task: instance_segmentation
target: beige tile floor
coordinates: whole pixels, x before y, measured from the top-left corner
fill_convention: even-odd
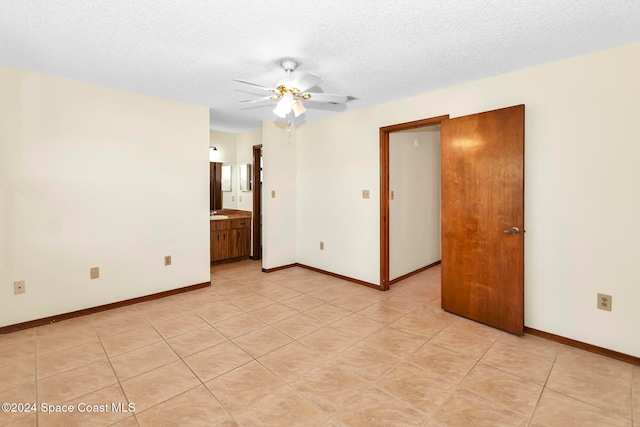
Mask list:
[[[518,338],[442,311],[439,307],[440,268],[433,268],[393,286],[385,293],[297,267],[266,274],[261,272],[259,262],[248,261],[215,267],[212,271],[212,287],[2,336],[0,336],[0,402],[35,403],[38,413],[0,413],[0,425],[23,426],[424,426],[630,426],[640,427],[640,368],[528,335]],[[112,404],[125,409],[135,405],[135,412],[113,410]],[[42,404],[54,409],[50,415],[42,411]],[[70,407],[73,413],[55,412]]]

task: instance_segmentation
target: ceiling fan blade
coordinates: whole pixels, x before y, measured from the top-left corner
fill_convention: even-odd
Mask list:
[[[307,93],[311,96],[307,101],[321,102],[336,103],[336,104],[340,103],[344,103],[349,100],[349,96],[345,95],[332,94],[320,93]]]
[[[316,74],[310,73],[302,73],[296,74],[294,73],[293,79],[291,85],[296,88],[301,92],[303,92],[317,85],[322,82],[322,78]]]
[[[234,81],[254,87],[258,88],[265,91],[271,92],[273,91],[272,88],[265,87],[265,86],[248,81],[239,79],[233,79]]]
[[[255,98],[251,99],[241,100],[238,102],[247,103],[254,103],[258,102],[271,100],[275,99],[274,97],[270,96],[264,96],[266,97]]]

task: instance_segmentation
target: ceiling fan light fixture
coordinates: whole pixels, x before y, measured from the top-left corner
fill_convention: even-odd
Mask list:
[[[299,100],[296,99],[291,105],[293,111],[296,118],[297,117],[306,112],[306,109]]]
[[[307,92],[317,86],[322,82],[321,77],[315,74],[307,72],[299,72],[294,75],[292,75],[300,64],[296,61],[288,57],[278,60],[277,62],[285,72],[286,76],[277,81],[275,87],[268,87],[263,85],[240,79],[234,79],[234,81],[244,84],[253,91],[259,91],[269,93],[258,98],[239,101],[247,103],[259,103],[263,101],[276,101],[275,107],[272,111],[278,117],[291,121],[292,117],[292,113],[297,117],[308,112],[304,105],[304,101],[312,100],[313,102],[307,106],[312,107],[319,103],[340,104],[348,101],[353,98],[345,95],[329,94],[321,92]]]
[[[292,98],[291,94],[285,94],[278,102],[276,106],[273,111],[275,115],[279,117],[284,118],[291,112],[292,108]]]
[[[286,118],[286,117],[288,113],[283,109],[276,106],[276,108],[274,108],[273,113],[277,116],[281,118]]]

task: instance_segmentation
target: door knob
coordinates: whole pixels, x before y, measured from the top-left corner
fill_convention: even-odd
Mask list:
[[[513,227],[509,229],[502,231],[506,234],[518,234],[520,233],[520,229],[517,227]]]

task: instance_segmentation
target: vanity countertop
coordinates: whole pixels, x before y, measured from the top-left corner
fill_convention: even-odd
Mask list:
[[[252,212],[248,211],[229,209],[221,209],[216,211],[216,215],[222,215],[228,217],[224,219],[217,219],[220,220],[230,219],[251,218],[252,216]],[[214,220],[213,216],[214,215],[210,216],[210,220]]]

